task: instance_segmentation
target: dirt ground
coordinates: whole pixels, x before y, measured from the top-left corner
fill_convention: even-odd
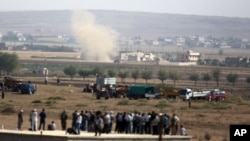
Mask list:
[[[180,118],[180,124],[183,124],[186,128],[188,134],[192,136],[192,141],[200,141],[205,140],[205,134],[209,134],[212,141],[229,141],[229,124],[250,124],[250,109],[249,111],[250,101],[243,99],[240,95],[250,93],[247,91],[242,91],[241,94],[231,94],[229,99],[219,102],[209,102],[202,100],[192,101],[190,110],[188,107],[188,102],[179,99],[175,100],[158,99],[144,100],[129,100],[126,98],[112,98],[108,100],[103,100],[105,99],[98,100],[90,93],[82,93],[82,87],[69,81],[62,82],[62,86],[55,85],[56,79],[50,79],[50,83],[47,85],[42,84],[44,78],[28,78],[32,81],[41,82],[40,84],[36,84],[38,89],[38,90],[34,95],[22,94],[15,92],[6,92],[4,99],[0,99],[0,124],[4,126],[5,129],[11,129],[15,130],[17,126],[17,114],[20,109],[24,109],[24,120],[23,129],[28,129],[30,126],[29,120],[29,115],[32,109],[36,108],[40,112],[45,107],[47,114],[47,124],[54,120],[57,125],[57,129],[61,130],[59,116],[63,109],[65,109],[69,115],[71,119],[71,115],[74,110],[86,110],[97,111],[95,110],[120,112],[129,111],[135,111],[148,112],[155,111],[172,115],[173,111],[176,111]],[[166,104],[165,106],[157,107],[163,100]],[[71,121],[72,120],[68,120],[68,125],[71,125]],[[127,104],[120,104],[125,103]]]

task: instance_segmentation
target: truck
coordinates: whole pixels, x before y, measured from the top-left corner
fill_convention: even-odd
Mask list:
[[[20,93],[23,94],[34,94],[36,92],[36,88],[33,84],[29,83],[22,83],[20,86]]]
[[[162,95],[161,96],[162,98],[171,99],[176,99],[177,96],[178,98],[179,94],[179,90],[178,89],[170,88],[160,88],[160,91]]]
[[[97,77],[96,80],[96,82],[94,86],[94,91],[96,95],[96,99],[101,99],[99,98],[104,97],[105,99],[109,99],[111,96],[113,92],[113,89],[115,88],[113,88],[116,84],[116,78],[107,78]]]
[[[185,100],[194,99],[205,99],[206,95],[207,95],[209,94],[211,90],[195,91],[194,90],[190,88],[185,88],[187,89],[182,89],[179,91],[179,95],[181,99]]]
[[[205,99],[208,101],[220,101],[225,100],[228,96],[228,95],[225,91],[221,91],[217,89],[213,89],[215,90],[211,90],[211,92],[207,95],[206,95]]]
[[[20,85],[22,84],[22,80],[20,79],[16,79],[12,77],[8,76],[5,76],[4,79],[3,83],[1,84],[5,90],[15,91],[16,92],[20,90]]]
[[[130,86],[128,91],[127,96],[130,99],[135,99],[144,98],[148,99],[155,98],[159,98],[161,97],[161,93],[155,93],[155,88],[154,86],[146,85],[133,85],[135,86]]]

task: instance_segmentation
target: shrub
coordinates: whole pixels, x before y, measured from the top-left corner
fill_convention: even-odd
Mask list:
[[[155,107],[160,108],[170,107],[170,105],[165,101],[159,101],[158,104],[155,105]]]
[[[40,100],[36,100],[32,101],[32,103],[42,103],[42,101]]]
[[[129,100],[122,100],[118,102],[117,105],[129,105]]]
[[[58,96],[54,97],[49,97],[48,100],[67,100],[65,98]]]
[[[200,117],[205,117],[205,115],[203,114],[198,114],[195,116]]]
[[[89,105],[84,104],[80,103],[82,104],[76,104],[76,107],[87,107]]]
[[[14,108],[14,106],[7,106],[9,107],[5,107],[2,111],[2,113],[7,114],[17,113],[16,112]]]
[[[54,100],[50,100],[45,102],[47,106],[52,106],[56,104],[57,102]]]
[[[98,107],[102,109],[102,111],[106,111],[108,107],[107,105],[102,105]]]
[[[211,136],[210,133],[206,132],[204,136],[205,140],[211,140]]]
[[[185,106],[181,106],[180,109],[181,110],[187,110],[189,108]]]

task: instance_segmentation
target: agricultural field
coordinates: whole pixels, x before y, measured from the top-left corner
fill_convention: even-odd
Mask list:
[[[188,102],[180,99],[173,100],[161,99],[152,99],[148,100],[144,99],[132,100],[125,98],[112,98],[108,100],[101,99],[96,101],[96,97],[89,93],[83,93],[83,87],[86,83],[95,81],[94,77],[87,78],[83,81],[82,77],[76,76],[72,81],[67,76],[62,74],[62,69],[60,73],[58,68],[50,71],[48,85],[44,85],[44,77],[40,76],[33,76],[31,70],[27,69],[19,70],[15,72],[16,76],[24,81],[30,81],[37,86],[38,90],[34,95],[27,95],[14,92],[5,92],[5,98],[0,100],[0,125],[2,124],[5,129],[15,130],[17,125],[17,114],[20,109],[24,109],[24,123],[23,128],[24,130],[28,129],[30,125],[29,121],[29,115],[32,109],[36,108],[40,112],[44,107],[48,115],[47,124],[54,120],[57,125],[57,129],[60,129],[59,114],[65,109],[69,115],[68,125],[71,125],[71,115],[74,110],[86,110],[97,111],[95,110],[121,112],[127,111],[132,112],[136,111],[145,112],[152,112],[152,111],[164,113],[171,115],[176,111],[180,118],[180,123],[186,127],[188,134],[192,136],[192,141],[206,141],[205,137],[210,136],[211,140],[216,141],[229,141],[229,124],[250,124],[250,113],[249,109],[250,105],[250,93],[249,84],[247,84],[245,78],[250,75],[250,70],[246,68],[224,68],[220,68],[222,74],[220,84],[220,89],[224,90],[229,94],[229,98],[223,101],[214,102],[210,102],[203,100],[192,101],[191,108],[188,108]],[[142,69],[151,69],[155,75],[158,70],[163,69],[167,71],[177,71],[181,76],[174,87],[181,88],[192,87],[197,89],[210,88],[216,88],[216,84],[214,80],[209,80],[207,87],[204,81],[198,81],[197,85],[195,86],[193,81],[188,80],[188,75],[192,72],[199,72],[200,74],[209,72],[216,67],[196,66],[189,67],[171,66],[164,66],[141,64],[121,64],[107,63],[85,62],[80,60],[76,61],[72,60],[58,60],[46,59],[46,63],[44,59],[31,59],[30,55],[37,55],[36,52],[32,53],[22,52],[16,52],[19,54],[22,64],[25,60],[29,64],[43,64],[49,66],[56,66],[60,64],[67,65],[71,64],[76,66],[90,68],[96,66],[106,69],[112,68],[118,71],[121,69],[131,70],[139,68]],[[226,79],[226,75],[231,72],[239,74],[239,78],[234,87]],[[147,82],[150,84],[162,84],[155,76]],[[55,53],[50,56],[62,56],[71,57],[78,54],[67,54]],[[56,86],[56,77],[59,72],[61,75],[61,86]],[[132,78],[126,78],[125,83],[131,84],[135,83]],[[173,85],[173,80],[167,79],[164,84],[169,85]],[[139,78],[136,83],[145,84],[145,80]],[[120,83],[120,77],[116,79]],[[50,55],[46,53],[42,55]]]

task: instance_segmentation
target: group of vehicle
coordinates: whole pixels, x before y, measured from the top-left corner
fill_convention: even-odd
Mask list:
[[[6,76],[5,78],[4,76],[3,82],[0,83],[0,88],[8,91],[19,92],[22,94],[34,94],[36,91],[36,87],[30,82],[24,82],[21,80],[16,79],[8,76]]]
[[[116,83],[116,79],[114,78],[96,78],[96,83],[89,83],[83,88],[83,92],[90,92],[96,95],[96,99],[100,99],[102,97],[106,98],[104,99],[115,98],[126,97],[130,99],[138,99],[142,98],[151,99],[159,99],[163,98],[170,99],[175,99],[178,97],[182,99],[182,100],[197,99],[204,99],[210,101],[217,100],[223,100],[227,98],[228,96],[225,91],[221,91],[218,89],[209,89],[200,91],[196,91],[193,89],[189,88],[181,89],[162,87],[157,90],[157,93],[155,86],[147,85],[117,85]]]
[[[209,89],[201,91],[193,91],[193,89],[188,88],[186,89],[182,89],[179,91],[179,95],[181,99],[185,100],[194,99],[204,99],[210,101],[216,100],[217,101],[221,100],[225,100],[228,96],[226,92],[224,91],[222,91],[218,89]]]
[[[87,83],[83,89],[83,92],[90,92],[96,95],[96,99],[105,98],[105,99],[114,98],[126,97],[130,99],[138,99],[142,98],[151,99],[159,99],[163,98],[170,99],[175,99],[178,97],[184,100],[195,99],[205,99],[209,101],[216,100],[223,100],[227,98],[227,95],[225,91],[221,91],[218,89],[212,89],[200,91],[196,91],[190,88],[180,89],[166,87],[162,87],[156,90],[155,86],[149,85],[133,85],[127,86],[129,85],[116,84],[116,79],[114,78],[107,78],[97,77],[95,83]]]

